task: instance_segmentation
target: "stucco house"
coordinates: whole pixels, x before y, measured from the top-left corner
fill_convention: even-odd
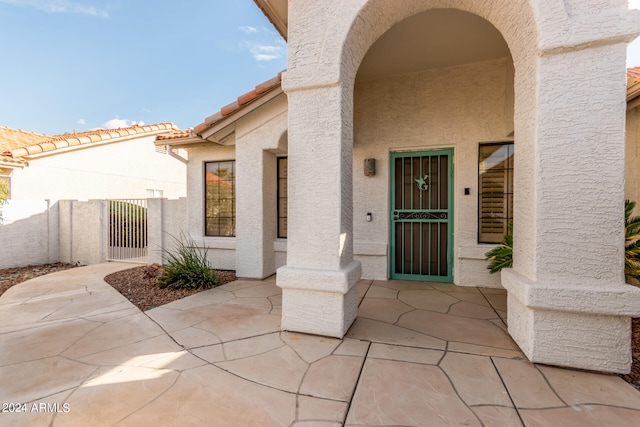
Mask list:
[[[640,289],[624,283],[623,266],[623,209],[625,194],[625,45],[640,32],[640,16],[622,0],[524,0],[510,1],[414,0],[391,2],[386,0],[320,1],[254,0],[288,42],[288,69],[221,109],[191,131],[158,138],[157,144],[171,144],[189,151],[187,232],[209,250],[218,268],[235,268],[239,276],[261,278],[277,272],[277,283],[283,290],[282,329],[342,338],[357,315],[356,282],[361,278],[444,282],[464,286],[504,287],[507,291],[509,333],[533,362],[613,372],[626,372],[631,368],[630,317],[640,315]],[[497,276],[488,275],[484,254],[503,237],[509,223],[514,225],[514,267]]]
[[[10,188],[10,200],[47,200],[75,199],[79,200],[113,198],[182,197],[186,196],[186,152],[177,152],[154,144],[156,135],[179,130],[171,123],[139,125],[126,128],[80,132],[51,136],[0,126],[0,178]]]

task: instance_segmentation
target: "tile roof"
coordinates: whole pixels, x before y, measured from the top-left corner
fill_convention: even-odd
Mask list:
[[[635,68],[631,68],[627,69],[627,78],[632,80],[636,82],[640,81],[640,67],[633,67]]]
[[[204,122],[196,126],[193,130],[196,135],[200,135],[205,131],[228,117],[233,115],[240,111],[253,102],[261,98],[268,93],[281,86],[281,81],[282,71],[277,76],[258,85],[252,90],[238,97],[237,100],[221,108],[221,110],[206,118]]]
[[[26,160],[19,158],[16,159],[10,156],[8,156],[0,154],[0,165],[17,166],[23,166],[29,164]]]
[[[192,137],[196,136],[192,129],[180,130],[179,129],[173,131],[169,133],[159,135],[156,137],[156,141],[165,140],[169,140],[185,138]]]
[[[54,136],[25,131],[24,130],[16,129],[0,126],[0,153],[2,153],[18,148],[26,146],[33,145],[52,139]]]
[[[638,100],[640,96],[640,67],[636,67],[627,69],[627,92],[626,96],[628,109],[637,107],[639,105]]]
[[[135,125],[131,127],[106,130],[102,129],[84,132],[77,132],[53,136],[32,133],[0,126],[0,155],[4,159],[11,158],[15,161],[24,161],[23,157],[35,154],[53,151],[64,148],[101,142],[130,136],[146,134],[154,134],[163,131],[174,131],[179,129],[172,123],[162,123],[147,125]]]

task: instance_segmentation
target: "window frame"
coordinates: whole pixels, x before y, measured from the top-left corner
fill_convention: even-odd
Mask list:
[[[203,207],[203,234],[206,237],[221,238],[235,238],[237,234],[237,216],[236,205],[237,201],[236,180],[236,159],[228,159],[226,160],[215,160],[203,162],[203,196],[204,200]],[[207,187],[207,179],[208,165],[213,164],[219,164],[228,163],[232,162],[232,171],[231,171],[233,183],[232,190],[232,209],[231,207],[233,230],[233,234],[229,235],[219,234],[209,234],[207,210],[208,206]],[[220,229],[220,225],[218,223],[218,229]]]
[[[277,238],[282,239],[287,239],[287,230],[288,226],[287,222],[288,216],[288,156],[282,156],[277,158],[277,175],[276,179],[277,189],[276,217],[277,223]],[[281,175],[282,161],[286,161],[286,174],[283,178]],[[285,187],[286,191],[283,197],[281,190],[281,181],[285,181]],[[281,219],[285,220],[284,232],[281,227]],[[282,213],[284,209],[284,214]]]
[[[477,168],[478,189],[477,206],[477,244],[490,244],[495,245],[500,243],[508,232],[508,225],[513,222],[513,200],[514,192],[513,175],[515,171],[515,166],[514,162],[515,156],[515,143],[512,141],[500,141],[483,143],[479,143],[478,147]],[[488,146],[510,146],[507,158],[511,157],[511,159],[503,170],[505,171],[506,191],[502,191],[502,197],[505,203],[504,214],[500,219],[504,220],[504,225],[503,232],[498,241],[488,241],[483,235],[492,233],[482,233],[482,221],[486,218],[482,216],[482,202],[483,194],[482,175],[482,160],[481,155],[482,147]],[[508,215],[511,210],[511,216]]]

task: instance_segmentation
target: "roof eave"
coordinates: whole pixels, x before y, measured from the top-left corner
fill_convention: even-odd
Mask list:
[[[627,102],[631,102],[632,101],[640,96],[640,80],[630,79],[628,79],[627,86]]]
[[[106,132],[109,136],[95,141],[91,140],[85,135],[78,134],[77,136],[69,134],[68,138],[61,138],[36,145],[22,148],[10,151],[13,157],[29,160],[61,154],[72,151],[102,146],[140,138],[151,137],[167,132],[170,129],[176,129],[174,123],[161,123],[163,124],[144,125],[143,127],[148,128],[139,133],[119,134],[124,128],[114,129],[112,133]],[[47,149],[41,146],[47,143]],[[117,132],[119,136],[114,136]],[[79,139],[82,138],[82,143]]]
[[[222,140],[227,138],[228,133],[222,132],[228,127],[234,125],[238,120],[254,111],[270,101],[279,95],[283,93],[281,86],[277,86],[266,93],[261,97],[246,105],[237,111],[235,113],[225,117],[221,120],[205,130],[201,132],[201,136],[206,139],[214,138],[214,142],[221,143]],[[225,133],[225,136],[221,138],[216,138],[215,135],[221,133]]]
[[[285,41],[287,41],[288,19],[288,0],[254,0],[255,4],[261,9],[263,13],[269,20]]]
[[[166,146],[170,146],[177,149],[182,148],[190,148],[196,145],[207,143],[204,139],[197,135],[180,138],[162,139],[158,140],[157,138],[154,142],[155,145],[161,147]]]

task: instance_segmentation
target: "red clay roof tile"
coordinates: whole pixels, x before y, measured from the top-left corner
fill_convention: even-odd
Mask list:
[[[0,164],[17,165],[21,166],[26,165],[29,163],[25,160],[20,158],[14,158],[10,156],[0,155]]]
[[[53,136],[31,132],[0,126],[0,153],[10,152],[13,149],[36,144],[52,139]]]
[[[155,133],[159,131],[173,131],[178,130],[173,123],[162,123],[149,125],[135,125],[129,128],[111,129],[105,130],[101,129],[84,132],[77,132],[53,136],[32,133],[0,126],[0,153],[3,157],[15,159],[17,163],[26,163],[26,160],[18,158],[34,154],[53,151],[67,147],[88,144],[134,135],[148,133]]]
[[[633,67],[635,68],[631,68],[627,69],[627,78],[636,81],[640,81],[640,67]]]
[[[222,116],[226,116],[231,114],[239,109],[241,104],[237,101],[235,101],[221,108],[220,112]]]
[[[223,107],[217,112],[205,118],[204,122],[194,127],[194,133],[199,135],[217,123],[243,109],[243,108],[272,90],[280,87],[282,72],[279,72],[277,76],[258,85],[252,90],[239,96],[237,100]]]
[[[156,138],[157,141],[162,140],[170,140],[190,137],[195,136],[195,135],[192,130],[188,129],[186,130],[175,130],[171,133],[158,135]]]

